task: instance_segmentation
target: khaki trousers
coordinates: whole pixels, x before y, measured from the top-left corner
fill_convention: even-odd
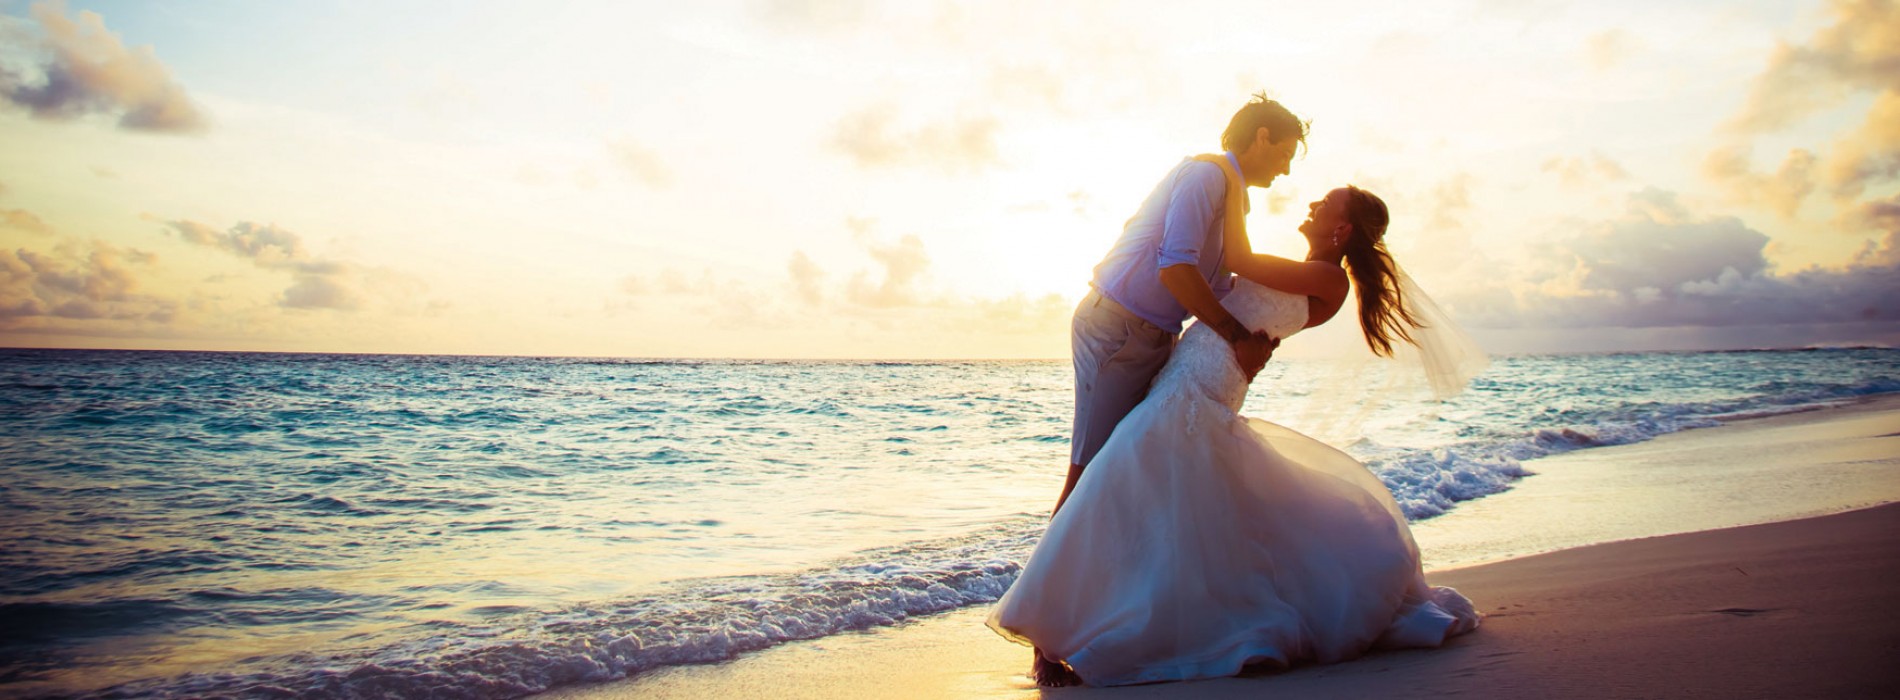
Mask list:
[[[1085,466],[1106,441],[1116,425],[1145,397],[1154,379],[1171,354],[1176,336],[1136,316],[1118,303],[1092,289],[1076,308],[1072,322],[1072,348],[1076,387],[1071,463]]]

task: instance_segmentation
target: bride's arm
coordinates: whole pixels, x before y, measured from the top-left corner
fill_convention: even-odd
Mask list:
[[[1231,271],[1258,284],[1284,292],[1316,297],[1324,304],[1329,301],[1335,313],[1350,286],[1342,268],[1324,262],[1291,260],[1277,256],[1253,253],[1245,228],[1244,209],[1246,186],[1224,155],[1199,155],[1196,159],[1214,163],[1221,168],[1226,180],[1226,191],[1223,220],[1224,262]]]
[[[1343,305],[1346,297],[1343,293],[1339,296],[1329,297],[1309,296],[1308,319],[1305,327],[1310,328],[1322,325],[1336,315]]]

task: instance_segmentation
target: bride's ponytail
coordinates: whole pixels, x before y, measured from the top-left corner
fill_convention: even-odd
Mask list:
[[[1346,216],[1354,231],[1344,248],[1344,265],[1351,277],[1358,297],[1360,324],[1368,345],[1375,354],[1388,357],[1393,355],[1394,340],[1414,342],[1410,330],[1424,326],[1404,304],[1396,265],[1384,245],[1383,238],[1389,222],[1389,213],[1384,201],[1371,193],[1349,185]]]

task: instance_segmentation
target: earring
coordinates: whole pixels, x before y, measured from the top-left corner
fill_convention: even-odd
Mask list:
[[[1331,237],[1331,242],[1334,247],[1336,247],[1339,245],[1338,236],[1335,232]]]

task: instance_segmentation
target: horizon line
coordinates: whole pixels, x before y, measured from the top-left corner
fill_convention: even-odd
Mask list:
[[[0,345],[0,352],[25,351],[70,352],[177,353],[297,355],[336,355],[370,357],[426,357],[590,360],[659,363],[718,362],[788,363],[809,362],[851,363],[901,363],[1054,362],[1071,360],[1066,357],[1031,358],[1006,358],[804,357],[637,356],[538,354],[284,350],[242,350],[131,348],[45,347]],[[1829,350],[1896,350],[1891,346],[1868,344],[1843,344],[1729,349],[1681,350],[1642,350],[1515,352],[1490,353],[1490,357],[1605,356],[1639,354],[1679,354],[1824,351]],[[1323,358],[1303,358],[1295,356],[1282,361],[1327,361]]]

